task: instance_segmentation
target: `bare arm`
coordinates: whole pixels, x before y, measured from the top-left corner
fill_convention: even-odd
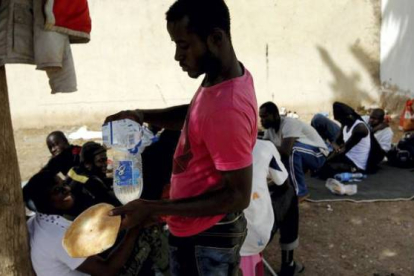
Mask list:
[[[169,215],[195,217],[209,216],[234,212],[241,211],[249,206],[252,181],[252,167],[251,165],[243,169],[225,172],[222,172],[222,181],[218,189],[212,190],[201,195],[194,197],[176,200],[156,201],[135,200],[122,207],[116,208],[112,211],[111,215],[119,215],[124,214],[125,218],[122,223],[124,227],[128,228],[140,224],[152,216]]]
[[[282,142],[280,147],[277,147],[278,150],[282,158],[288,158],[291,154],[293,147],[294,144],[297,139],[297,137],[290,137],[288,138],[283,138]]]
[[[130,119],[135,121],[141,124],[144,122],[163,128],[174,130],[182,130],[183,126],[185,120],[189,105],[188,104],[184,105],[176,106],[163,109],[141,110],[128,110],[119,112],[115,114],[111,115],[106,118],[104,123],[117,120],[124,119]]]
[[[350,150],[356,145],[365,137],[368,135],[369,135],[369,133],[368,129],[365,124],[361,123],[360,123],[353,129],[352,134],[348,141],[346,142],[342,151],[342,153],[346,153]]]
[[[335,140],[332,144],[333,147],[335,151],[338,151],[340,147],[344,144],[343,137],[343,129],[344,127],[342,126],[338,134],[338,135]]]
[[[176,106],[164,109],[148,110],[138,110],[135,112],[142,112],[143,116],[143,121],[150,124],[163,128],[174,130],[182,130],[183,126],[187,113],[189,105],[188,104],[184,105]]]
[[[135,245],[135,242],[139,232],[137,229],[130,229],[126,235],[119,246],[114,250],[112,252],[106,260],[98,256],[92,256],[87,258],[77,269],[78,271],[95,276],[105,275],[108,276],[113,276],[117,275],[129,258]]]
[[[330,160],[338,155],[346,153],[361,141],[362,137],[363,138],[370,134],[369,133],[367,127],[363,124],[358,124],[354,129],[350,138],[346,143],[342,143],[342,145],[338,146],[337,143],[333,144],[334,150],[328,157],[327,160]],[[337,138],[342,139],[343,139],[343,133],[341,129],[341,135]]]

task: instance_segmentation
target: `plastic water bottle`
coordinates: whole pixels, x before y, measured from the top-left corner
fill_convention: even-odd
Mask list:
[[[141,195],[143,188],[142,163],[141,154],[145,148],[147,146],[156,141],[158,137],[154,136],[151,131],[137,123],[128,119],[107,123],[102,128],[103,141],[106,146],[112,148],[111,152],[113,160],[113,187],[115,195],[118,199],[124,205],[133,200],[138,199]]]
[[[352,173],[346,172],[344,173],[337,174],[333,177],[337,180],[341,182],[347,182],[354,181],[358,181],[363,179],[367,176],[361,173]]]
[[[359,179],[366,178],[366,175],[365,175],[361,173],[352,173],[351,178],[354,179]]]
[[[113,151],[113,166],[114,170],[113,177],[113,187],[115,195],[121,203],[125,205],[129,202],[139,198],[141,195],[143,189],[142,166],[142,161],[140,153],[134,155],[129,152],[114,148]]]
[[[344,173],[337,174],[333,177],[337,180],[341,182],[346,182],[350,181],[352,173],[348,173],[346,172]]]

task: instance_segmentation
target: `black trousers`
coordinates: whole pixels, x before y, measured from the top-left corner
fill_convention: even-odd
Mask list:
[[[324,165],[317,173],[318,176],[322,179],[324,179],[333,178],[335,174],[346,172],[353,172],[362,171],[344,154],[340,154],[330,159],[328,158]]]
[[[275,215],[275,222],[272,230],[270,242],[275,234],[280,230],[280,238],[279,242],[282,250],[292,250],[298,247],[299,243],[299,214],[298,199],[295,191],[292,185],[288,185],[288,188],[283,187],[283,192],[277,185],[271,185],[270,189],[273,210]]]

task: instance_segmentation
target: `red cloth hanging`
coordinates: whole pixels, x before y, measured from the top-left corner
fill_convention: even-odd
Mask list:
[[[87,0],[46,0],[44,9],[46,18],[45,25],[45,29],[70,35],[69,36],[71,43],[86,43],[90,41],[91,21],[88,4]]]
[[[400,117],[399,127],[401,130],[408,131],[414,130],[414,108],[413,110],[414,99],[409,99],[411,100],[407,100],[404,108],[402,113]]]

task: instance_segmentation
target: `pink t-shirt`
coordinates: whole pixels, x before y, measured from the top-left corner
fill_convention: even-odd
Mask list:
[[[230,171],[244,168],[252,165],[252,153],[257,134],[257,123],[258,113],[253,81],[251,74],[245,69],[244,75],[221,83],[211,87],[200,87],[197,92],[190,107],[190,112],[180,137],[174,157],[173,171],[170,194],[170,199],[181,199],[199,195],[217,186],[221,180],[221,171]],[[223,218],[225,214],[213,216],[203,217],[190,217],[172,216],[168,218],[169,229],[173,235],[182,237],[195,235],[211,227]]]

